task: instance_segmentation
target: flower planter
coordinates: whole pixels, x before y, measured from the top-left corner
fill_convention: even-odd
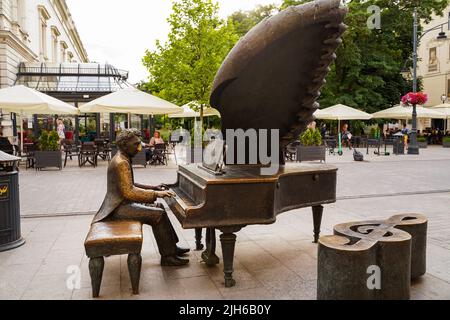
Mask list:
[[[35,158],[35,166],[36,170],[55,167],[59,169],[60,170],[62,170],[62,152],[60,151],[36,151],[34,156]]]
[[[426,142],[418,142],[418,145],[420,149],[426,149],[428,147],[428,143]]]
[[[297,160],[298,162],[307,161],[326,161],[326,147],[324,146],[298,146],[297,151]]]
[[[443,147],[446,148],[450,148],[450,141],[444,141],[443,143]]]

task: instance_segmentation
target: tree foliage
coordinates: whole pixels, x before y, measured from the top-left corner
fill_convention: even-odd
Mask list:
[[[172,13],[168,20],[171,27],[167,42],[163,44],[158,40],[156,44],[157,48],[154,52],[147,51],[143,59],[144,65],[148,68],[150,75],[148,83],[141,84],[141,88],[151,92],[156,95],[180,105],[193,101],[197,101],[201,104],[205,105],[209,104],[209,96],[214,77],[225,57],[238,39],[232,23],[221,20],[218,16],[218,5],[210,0],[178,0],[173,2]]]
[[[411,60],[413,45],[413,9],[417,7],[420,19],[429,22],[433,13],[441,14],[448,4],[448,0],[439,1],[433,0],[353,0],[345,2],[350,10],[345,22],[349,27],[343,37],[343,45],[338,49],[336,62],[332,65],[331,70],[319,101],[324,108],[329,106],[340,103],[359,108],[371,113],[399,103],[401,96],[412,90],[412,83],[404,79],[399,72],[406,66],[412,66]],[[368,10],[368,6],[375,5],[381,8],[381,29],[368,29],[367,22],[373,13]],[[279,9],[283,10],[292,5],[304,4],[313,0],[284,0]]]
[[[238,11],[234,13],[229,17],[235,26],[236,32],[240,37],[244,36],[251,29],[260,22],[266,18],[271,16],[278,11],[276,5],[271,4],[269,5],[258,5],[254,10],[244,11]]]
[[[320,102],[325,106],[342,103],[353,107],[357,107],[371,113],[398,104],[402,95],[411,90],[412,84],[401,77],[400,72],[403,68],[411,60],[413,48],[413,8],[419,4],[417,0],[379,0],[373,1],[353,0],[348,3],[349,13],[346,19],[346,23],[349,27],[343,38],[343,44],[338,50],[337,59],[328,78],[328,83],[324,89]],[[422,19],[429,20],[432,13],[441,14],[447,5],[447,1],[420,1],[419,14]],[[375,5],[381,8],[381,29],[368,29],[367,22],[373,13],[367,10],[370,5]]]
[[[413,41],[412,28],[414,7],[418,8],[420,18],[428,22],[433,14],[441,14],[448,4],[448,0],[351,0],[345,1],[350,11],[345,22],[349,27],[343,37],[343,43],[337,53],[337,59],[333,65],[319,101],[323,107],[341,103],[370,112],[374,112],[399,103],[401,96],[411,90],[412,84],[400,75],[400,71],[411,64]],[[292,5],[302,4],[313,0],[284,0],[279,8],[274,5],[258,6],[253,10],[234,12],[226,22],[218,18],[218,5],[209,0],[176,0],[173,4],[173,12],[168,20],[171,26],[168,41],[163,44],[157,41],[157,49],[153,52],[147,51],[143,61],[150,73],[149,81],[141,86],[156,95],[180,105],[196,100],[203,104],[208,104],[211,87],[215,74],[229,51],[237,41],[241,37],[262,20]],[[369,5],[375,5],[381,8],[381,30],[369,29],[366,23],[373,13],[368,11]]]

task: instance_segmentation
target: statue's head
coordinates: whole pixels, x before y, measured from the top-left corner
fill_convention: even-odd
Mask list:
[[[125,154],[131,158],[135,157],[142,149],[140,133],[137,129],[127,129],[119,133],[116,140],[116,144],[119,150],[124,154]]]

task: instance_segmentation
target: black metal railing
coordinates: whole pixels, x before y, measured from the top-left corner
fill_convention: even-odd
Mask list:
[[[31,65],[24,63],[20,63],[19,68],[18,76],[72,76],[76,77],[80,76],[103,77],[109,77],[121,79],[123,81],[127,81],[130,72],[118,69],[108,64],[104,65],[99,64],[95,67],[90,64],[71,64],[49,65],[42,63],[39,65]]]

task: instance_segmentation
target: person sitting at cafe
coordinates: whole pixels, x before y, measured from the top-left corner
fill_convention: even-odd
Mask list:
[[[148,144],[141,142],[142,147],[145,149],[146,155],[146,161],[148,162],[152,160],[154,153],[154,149],[157,144],[163,144],[165,143],[161,136],[160,132],[156,131],[155,131],[154,135],[150,141],[150,143]]]
[[[151,139],[149,145],[151,146],[149,147],[154,147],[158,144],[164,144],[165,142],[161,137],[161,135],[159,131],[155,131],[154,135]]]

